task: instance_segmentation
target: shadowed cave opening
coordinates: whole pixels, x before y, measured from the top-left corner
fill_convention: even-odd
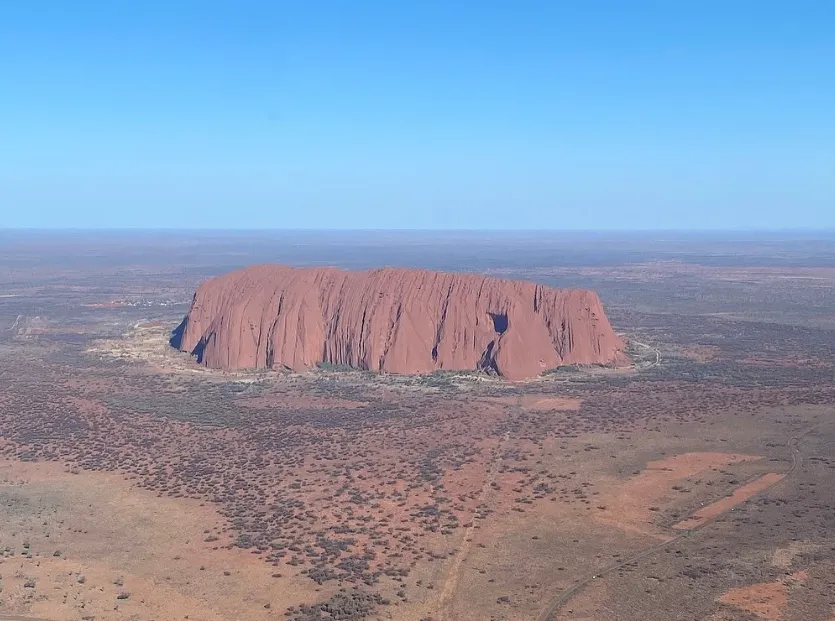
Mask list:
[[[188,323],[188,316],[186,316],[178,326],[172,331],[168,342],[171,347],[178,350],[181,349],[185,329]],[[203,355],[206,344],[206,336],[198,342],[190,353],[191,355],[195,356],[197,364],[203,363]]]
[[[180,350],[184,332],[187,325],[188,319],[187,315],[180,323],[171,333],[169,340],[169,344],[172,348]]]
[[[493,323],[493,327],[495,332],[499,334],[503,334],[507,330],[508,326],[508,318],[507,314],[488,313]]]
[[[497,342],[495,340],[490,342],[485,350],[482,354],[478,366],[478,368],[491,374],[497,375],[499,374],[497,365],[493,355],[493,351]]]
[[[196,345],[192,351],[191,355],[195,356],[198,364],[203,363],[203,356],[206,345],[206,341],[203,337]]]

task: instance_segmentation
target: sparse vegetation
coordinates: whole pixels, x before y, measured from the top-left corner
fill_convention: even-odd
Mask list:
[[[25,322],[27,334],[0,332],[0,455],[11,463],[59,462],[73,478],[116,472],[136,493],[218,510],[221,523],[201,525],[185,548],[165,552],[166,571],[182,571],[216,597],[242,578],[241,564],[224,564],[230,553],[262,566],[278,595],[259,602],[258,609],[274,616],[295,596],[288,620],[373,619],[377,615],[435,611],[443,601],[445,619],[457,618],[466,602],[483,619],[512,614],[534,618],[541,603],[595,565],[623,559],[649,535],[628,531],[597,540],[607,516],[619,508],[613,489],[645,471],[646,462],[689,451],[749,452],[764,457],[755,463],[731,465],[669,482],[642,508],[652,514],[645,529],[661,532],[760,473],[789,468],[786,438],[816,424],[818,435],[803,446],[805,464],[794,481],[722,517],[711,530],[607,575],[608,606],[643,612],[646,619],[664,618],[664,602],[687,592],[693,607],[689,618],[702,618],[724,588],[773,577],[761,562],[789,539],[819,544],[834,527],[832,428],[825,421],[835,397],[832,333],[826,322],[832,307],[832,291],[784,278],[765,294],[717,279],[639,282],[625,267],[614,279],[577,270],[535,275],[594,286],[612,303],[611,319],[638,342],[656,346],[664,363],[625,373],[602,368],[562,367],[526,384],[512,385],[477,374],[440,373],[405,379],[325,367],[305,375],[256,372],[227,376],[193,368],[177,354],[150,344],[181,317],[198,273],[188,282],[166,272],[120,274],[118,279],[69,269],[69,290],[34,272],[6,273],[1,284],[21,297],[0,298],[0,321],[50,313],[48,320]],[[138,579],[120,567],[97,573],[68,541],[85,536],[85,527],[54,522],[47,500],[35,510],[18,491],[32,484],[11,479],[0,490],[0,513],[28,527],[0,527],[3,567],[16,567],[0,579],[4,599],[15,593],[60,600],[52,581],[61,574],[68,604],[95,598],[134,612],[146,604]],[[814,606],[830,588],[831,550],[823,546],[795,558],[790,568],[812,571],[803,588]],[[147,288],[150,281],[184,303],[173,307],[94,308],[85,305]],[[709,309],[726,308],[743,289],[743,317],[717,316]],[[633,344],[635,361],[655,361],[655,352]],[[103,355],[103,339],[120,344],[120,357]],[[522,577],[506,568],[536,558]],[[534,408],[529,397],[572,406]],[[149,320],[163,323],[156,331],[134,327]],[[796,327],[772,321],[781,311]],[[193,561],[189,549],[208,555]]]

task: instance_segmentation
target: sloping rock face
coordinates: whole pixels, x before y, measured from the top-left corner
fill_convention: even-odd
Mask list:
[[[622,342],[613,332],[597,295],[592,291],[556,289],[527,282],[498,279],[478,275],[392,268],[355,272],[331,268],[296,268],[262,264],[208,280],[197,288],[190,311],[171,342],[211,368],[231,369],[284,367],[300,371],[324,362],[397,374],[418,374],[441,370],[489,370],[511,380],[533,377],[550,368],[568,364],[618,363],[626,360]]]

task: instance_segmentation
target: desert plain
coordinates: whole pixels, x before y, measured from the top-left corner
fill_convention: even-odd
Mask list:
[[[831,621],[835,616],[835,244],[832,239],[586,239],[509,236],[503,240],[359,235],[320,239],[303,234],[214,237],[171,233],[129,235],[2,233],[0,248],[0,621],[193,620],[603,621],[640,619],[646,621]],[[460,271],[596,291],[632,362],[628,366],[568,365],[519,382],[477,372],[433,372],[414,376],[364,371],[327,363],[305,371],[207,368],[168,343],[202,281],[237,268],[266,261],[305,266],[375,267],[389,265]]]

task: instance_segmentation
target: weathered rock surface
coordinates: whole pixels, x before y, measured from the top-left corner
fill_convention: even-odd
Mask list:
[[[259,265],[211,279],[197,287],[191,308],[172,343],[210,367],[230,370],[260,367],[284,367],[300,371],[323,362],[398,374],[416,374],[442,370],[489,370],[512,380],[538,376],[542,371],[566,364],[608,364],[626,361],[622,342],[612,330],[598,297],[593,291],[556,289],[528,282],[497,279],[478,275],[391,268],[354,272],[331,268],[296,268],[274,265]]]

